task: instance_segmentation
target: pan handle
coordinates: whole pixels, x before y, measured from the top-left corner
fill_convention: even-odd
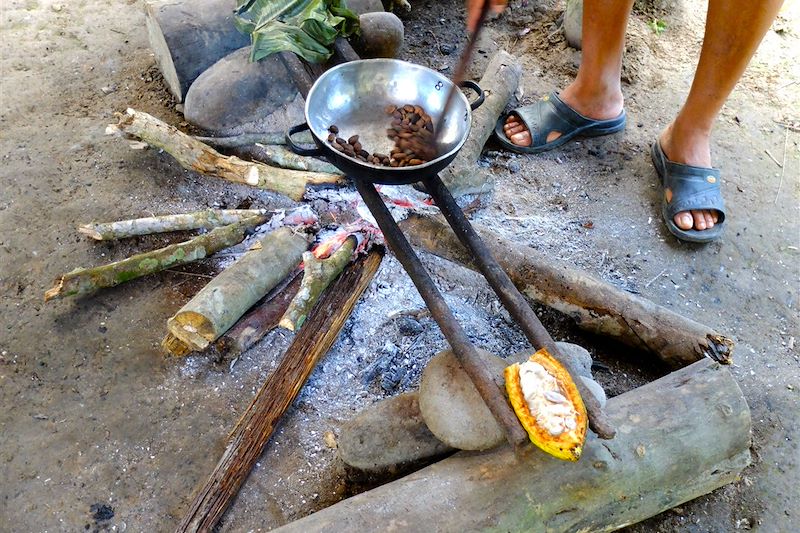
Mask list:
[[[290,127],[285,136],[285,140],[287,145],[291,151],[298,155],[305,156],[319,156],[323,154],[322,150],[317,147],[313,148],[304,148],[295,144],[292,140],[290,136],[303,131],[310,130],[310,126],[306,121],[304,123]]]
[[[477,109],[485,100],[485,96],[484,92],[478,83],[470,80],[463,80],[459,85],[459,87],[472,89],[474,91],[478,94],[478,98],[474,102],[470,103],[471,110]]]

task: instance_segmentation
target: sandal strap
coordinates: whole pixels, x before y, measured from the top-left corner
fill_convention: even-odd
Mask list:
[[[672,190],[672,201],[666,203],[666,211],[669,216],[673,217],[680,212],[696,210],[713,210],[718,212],[719,217],[718,224],[723,223],[725,216],[725,206],[721,191],[720,169],[700,167],[675,163],[665,159],[664,162],[663,187]]]
[[[542,146],[547,143],[547,136],[554,131],[564,134],[576,129],[592,124],[596,121],[583,116],[564,103],[554,91],[540,99],[536,104],[519,108],[514,112],[524,124],[530,133],[532,141],[531,146],[536,147]]]

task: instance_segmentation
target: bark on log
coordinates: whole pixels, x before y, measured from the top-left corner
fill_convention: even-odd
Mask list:
[[[350,261],[357,244],[357,238],[351,235],[347,237],[336,252],[326,259],[318,259],[311,251],[303,254],[304,271],[300,289],[289,305],[279,323],[280,326],[294,332],[301,328],[320,296],[334,279],[338,276]]]
[[[156,216],[105,223],[91,223],[80,225],[78,231],[96,240],[112,240],[157,233],[201,229],[210,229],[235,223],[249,217],[266,215],[267,211],[263,209],[255,209],[221,210],[208,209],[189,213]]]
[[[238,31],[233,22],[233,12],[237,3],[233,0],[156,0],[146,2],[145,20],[150,44],[166,83],[173,95],[181,102],[192,82],[205,70],[219,60],[236,50],[250,44],[250,37]]]
[[[521,63],[513,56],[501,50],[492,57],[479,84],[484,91],[486,96],[484,103],[472,113],[471,129],[467,140],[452,163],[440,173],[440,177],[454,197],[470,194],[478,194],[488,192],[491,186],[489,173],[477,167],[475,163],[479,159],[484,146],[494,130],[495,124],[519,85],[522,71]]]
[[[139,277],[191,262],[208,256],[218,251],[243,241],[247,230],[266,222],[266,216],[256,216],[228,226],[217,228],[206,234],[200,235],[190,240],[133,256],[113,263],[87,269],[78,268],[57,278],[54,287],[45,292],[45,302],[55,298],[70,296],[83,296],[104,288],[112,287]]]
[[[190,136],[146,113],[128,109],[125,114],[120,114],[119,124],[109,126],[107,133],[112,134],[120,132],[133,136],[156,148],[162,149],[171,155],[185,168],[202,174],[214,176],[237,183],[249,185],[283,194],[296,201],[301,201],[308,185],[344,183],[344,176],[315,172],[307,172],[270,167],[261,163],[245,161],[234,156],[225,156]]]
[[[520,461],[508,446],[489,453],[462,452],[394,482],[346,500],[278,529],[281,533],[327,531],[374,531],[377,524],[400,531],[611,531],[642,520],[734,481],[750,461],[750,412],[738,384],[727,369],[707,359],[607,401],[607,412],[614,426],[621,429],[614,440],[602,441],[590,434],[580,461],[568,464],[538,452]]]
[[[290,228],[282,227],[262,239],[259,248],[251,250],[212,280],[172,317],[167,321],[169,331],[195,351],[204,349],[223,334],[250,308],[296,268],[308,244],[307,236],[293,232]]]
[[[237,357],[254,345],[269,332],[275,328],[300,288],[301,278],[299,270],[287,278],[288,283],[282,287],[278,286],[273,290],[277,291],[273,296],[267,295],[262,303],[257,305],[244,316],[227,332],[216,341],[215,348],[221,358],[231,357]]]
[[[671,311],[648,300],[629,293],[597,279],[584,272],[563,264],[531,248],[513,243],[487,230],[475,226],[492,253],[520,291],[533,300],[561,312],[574,319],[579,327],[593,333],[605,335],[657,357],[673,368],[683,367],[706,356],[724,364],[729,364],[734,344],[732,340],[706,326]],[[437,219],[415,216],[400,222],[401,227],[415,246],[441,257],[475,269],[470,256],[446,224]]]
[[[269,439],[281,416],[289,406],[318,361],[331,347],[363,292],[369,285],[380,264],[383,254],[376,247],[367,256],[352,263],[325,293],[319,304],[312,313],[306,325],[296,336],[279,365],[266,381],[232,432],[226,449],[212,474],[198,492],[185,517],[177,528],[176,532],[199,531],[211,531],[223,514],[245,480]]]

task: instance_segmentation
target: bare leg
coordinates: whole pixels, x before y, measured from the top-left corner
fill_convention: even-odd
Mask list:
[[[749,0],[710,0],[703,44],[698,64],[690,91],[684,104],[674,121],[661,133],[660,142],[665,154],[672,161],[696,166],[711,167],[710,136],[713,125],[723,105],[741,76],[782,5],[782,0],[767,0],[756,2]],[[717,213],[713,211],[679,212],[673,219],[679,228],[701,230],[711,228],[717,220]],[[672,192],[667,190],[668,201]]]
[[[619,115],[623,107],[623,99],[620,82],[625,35],[629,15],[633,4],[633,0],[585,0],[583,8],[582,29],[582,59],[576,79],[560,93],[561,99],[571,107],[583,115],[595,119],[612,119]],[[525,126],[519,123],[516,116],[512,114],[503,128],[512,143],[522,146],[530,146],[531,137]],[[560,136],[562,132],[551,132],[547,138],[547,142],[554,140]]]
[[[760,3],[749,0],[709,0],[705,35],[698,65],[690,92],[684,105],[675,119],[660,136],[662,148],[671,161],[697,166],[711,167],[710,134],[719,111],[738,81],[781,6],[783,0],[766,0]],[[581,114],[594,119],[610,119],[620,114],[623,102],[620,86],[621,64],[625,30],[632,1],[586,0],[584,4],[582,38],[584,53],[577,77],[560,95],[565,102]],[[712,228],[719,218],[715,211],[699,210],[675,214],[674,221],[679,228],[702,230]],[[513,144],[530,146],[531,135],[512,113],[503,129]],[[562,132],[552,132],[547,138],[548,143],[559,137]],[[666,193],[671,200],[671,190]]]

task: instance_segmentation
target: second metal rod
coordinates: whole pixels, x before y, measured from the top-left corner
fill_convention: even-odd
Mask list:
[[[455,356],[474,384],[480,395],[500,425],[508,441],[518,450],[529,442],[528,436],[499,388],[464,331],[456,320],[444,299],[388,210],[373,184],[354,179],[358,191],[383,233],[387,243],[410,277],[450,345]]]

